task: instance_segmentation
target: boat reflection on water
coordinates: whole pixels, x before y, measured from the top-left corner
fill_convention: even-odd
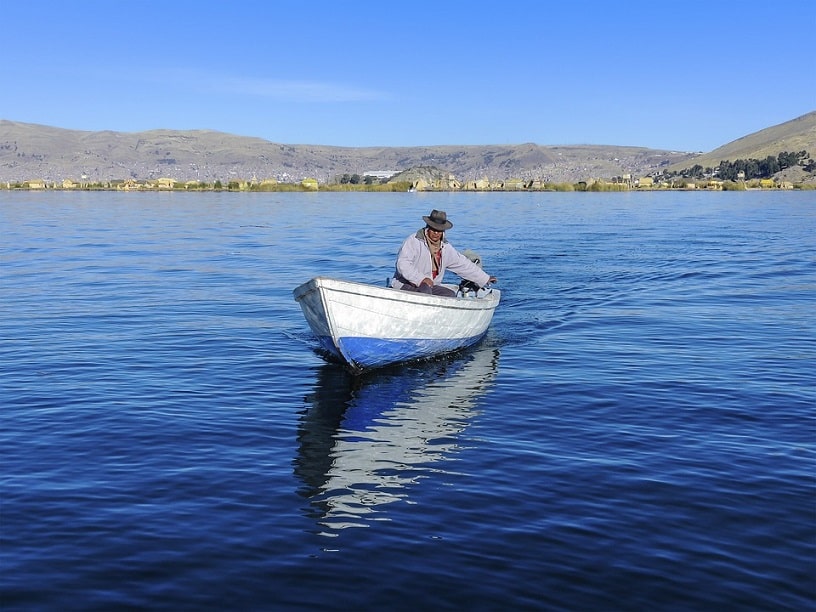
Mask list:
[[[480,347],[427,362],[397,366],[354,377],[341,366],[330,364],[321,367],[313,393],[307,397],[307,405],[301,415],[298,431],[298,454],[294,462],[294,472],[303,484],[298,492],[310,501],[308,511],[323,528],[322,534],[332,536],[347,527],[365,527],[378,520],[388,520],[382,511],[387,504],[408,499],[411,486],[427,474],[441,472],[438,465],[430,466],[446,459],[460,447],[456,436],[468,426],[481,398],[494,382],[500,352],[494,347]]]

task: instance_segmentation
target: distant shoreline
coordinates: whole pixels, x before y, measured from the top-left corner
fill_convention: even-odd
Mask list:
[[[124,180],[79,182],[68,179],[60,181],[34,180],[0,183],[0,190],[37,192],[106,191],[148,193],[162,192],[185,193],[220,192],[251,193],[314,192],[388,193],[422,192],[426,193],[477,192],[625,192],[685,191],[815,190],[816,182],[797,182],[781,179],[720,180],[712,178],[675,178],[658,180],[648,177],[632,180],[627,177],[608,180],[599,179],[573,182],[551,182],[539,180],[469,181],[462,183],[449,176],[440,178],[370,182],[345,182],[319,183],[316,179],[308,178],[298,182],[279,182],[274,180],[213,182],[193,181],[184,182],[169,178],[149,180]]]
[[[579,185],[561,185],[557,187],[542,188],[482,189],[430,189],[412,190],[408,188],[374,188],[370,186],[362,186],[358,188],[349,188],[345,186],[323,186],[317,189],[308,188],[295,185],[288,185],[273,189],[183,188],[157,188],[153,187],[133,188],[121,188],[113,186],[73,187],[8,186],[0,185],[0,191],[11,192],[55,193],[86,192],[169,193],[188,193],[192,194],[211,193],[408,193],[567,193],[585,192],[628,193],[640,192],[644,193],[690,191],[718,192],[723,191],[807,191],[816,190],[816,184],[810,183],[764,186],[736,185],[731,187],[699,185],[638,187],[628,187],[610,184],[585,186]]]

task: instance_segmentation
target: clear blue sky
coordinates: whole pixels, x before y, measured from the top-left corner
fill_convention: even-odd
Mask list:
[[[2,33],[0,118],[81,130],[211,129],[284,143],[353,146],[404,146],[452,144],[585,144],[630,145],[686,151],[708,151],[747,134],[816,110],[816,70],[813,65],[816,1],[780,3],[752,0],[571,0],[435,1],[185,0],[4,0],[0,12]]]

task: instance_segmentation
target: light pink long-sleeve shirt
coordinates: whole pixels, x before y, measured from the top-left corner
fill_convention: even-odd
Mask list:
[[[490,276],[477,265],[456,250],[452,244],[443,239],[441,264],[438,275],[434,279],[431,254],[424,236],[424,228],[406,238],[399,251],[396,263],[396,268],[392,286],[399,288],[407,282],[418,287],[424,278],[430,278],[434,280],[434,284],[438,285],[442,283],[447,268],[462,278],[472,281],[481,287],[488,283]]]

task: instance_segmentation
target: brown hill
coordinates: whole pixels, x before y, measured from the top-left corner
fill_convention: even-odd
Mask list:
[[[538,144],[405,147],[366,147],[362,148],[280,144],[257,138],[203,130],[183,131],[159,130],[131,133],[107,131],[91,132],[0,120],[0,183],[35,180],[58,181],[65,179],[92,182],[127,179],[146,180],[166,177],[181,181],[196,180],[206,182],[273,178],[283,182],[297,182],[309,176],[325,183],[345,174],[375,174],[383,176],[417,167],[433,166],[463,182],[483,178],[491,180],[530,179],[559,183],[630,175],[635,178],[667,170],[681,170],[697,164],[714,168],[721,160],[760,159],[783,152],[806,151],[816,159],[816,111],[744,137],[704,154],[697,154],[632,147],[580,145],[544,146]],[[796,175],[788,180],[814,180]]]
[[[755,132],[724,145],[712,151],[672,165],[667,169],[671,171],[679,171],[698,164],[705,168],[709,167],[714,168],[723,160],[731,161],[753,159],[761,160],[771,156],[775,157],[784,152],[797,153],[805,150],[812,159],[816,159],[816,110],[787,122]]]
[[[626,175],[641,176],[672,164],[693,158],[693,154],[636,147],[578,145],[574,146],[504,145],[403,147],[375,147],[361,148],[278,144],[261,139],[210,131],[156,130],[136,133],[77,131],[39,125],[0,120],[0,182],[19,182],[38,179],[55,182],[64,179],[93,182],[133,178],[139,180],[167,177],[180,181],[197,180],[206,182],[272,178],[290,183],[310,176],[327,183],[344,174],[394,173],[419,166],[435,166],[463,181],[484,178],[495,180],[514,178],[566,182]]]

